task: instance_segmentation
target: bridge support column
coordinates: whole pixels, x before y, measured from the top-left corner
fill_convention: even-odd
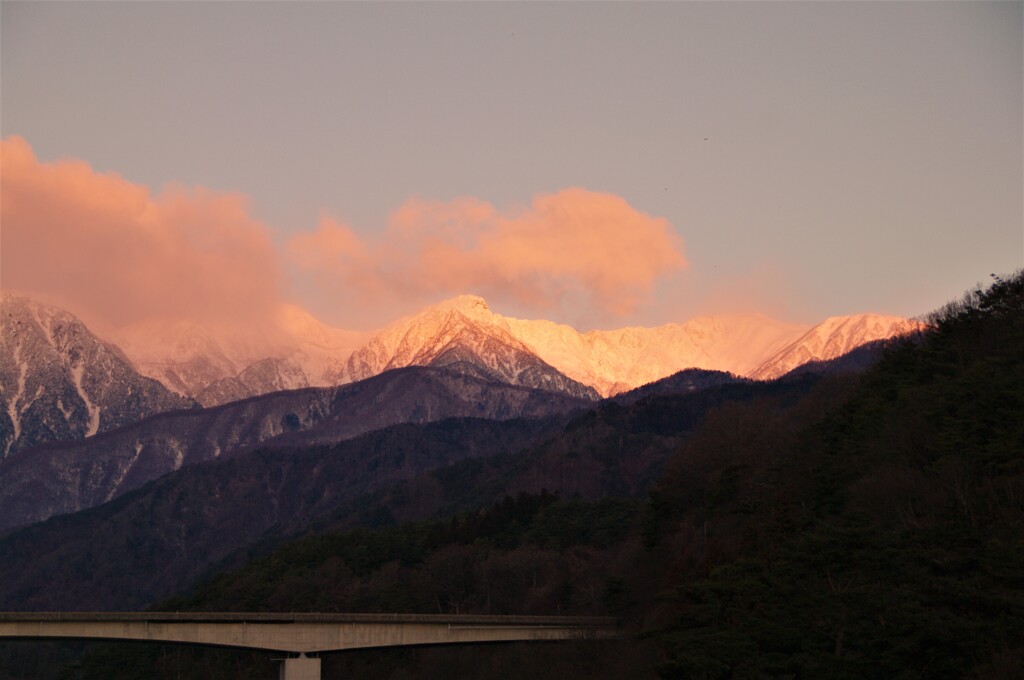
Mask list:
[[[282,660],[280,668],[279,680],[320,680],[321,676],[321,659],[307,657],[302,653],[298,658],[287,658]]]

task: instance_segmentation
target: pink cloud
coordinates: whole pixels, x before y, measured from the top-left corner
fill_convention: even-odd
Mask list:
[[[409,200],[392,213],[384,230],[366,237],[327,216],[314,229],[291,237],[283,254],[274,244],[269,228],[249,216],[246,196],[170,185],[157,194],[116,174],[98,172],[82,161],[39,162],[26,140],[13,137],[1,141],[0,212],[0,285],[63,306],[103,331],[155,317],[251,327],[272,318],[283,297],[285,258],[293,273],[304,272],[318,285],[305,290],[339,325],[350,327],[376,326],[442,297],[475,292],[500,305],[512,305],[525,313],[543,314],[560,307],[576,309],[602,320],[631,313],[649,300],[653,287],[686,265],[681,242],[665,219],[646,215],[617,196],[574,188],[535,197],[529,205],[500,210],[481,199],[461,198],[449,202]]]
[[[277,302],[281,276],[279,262],[268,228],[249,217],[244,196],[170,186],[154,197],[147,188],[132,183],[113,173],[98,173],[84,162],[69,160],[40,164],[26,140],[13,136],[0,142],[3,162],[0,183],[2,238],[0,253],[0,285],[55,302],[100,325],[118,326],[151,317],[163,317],[222,322],[249,322],[266,315],[269,307]]]
[[[314,231],[301,233],[293,237],[290,242],[290,249],[295,263],[301,268],[307,270],[361,267],[365,265],[368,254],[364,245],[356,234],[349,228],[328,217],[323,217]]]
[[[502,211],[479,199],[463,198],[448,202],[411,200],[392,213],[387,227],[379,236],[362,239],[352,230],[329,219],[323,220],[315,231],[293,237],[287,246],[292,263],[318,277],[321,284],[332,284],[339,295],[353,305],[362,302],[377,306],[473,291],[493,300],[509,300],[539,313],[558,305],[565,297],[583,301],[611,317],[631,313],[648,298],[657,281],[685,266],[682,244],[665,219],[645,215],[617,196],[572,187],[554,194],[537,195],[528,207]]]

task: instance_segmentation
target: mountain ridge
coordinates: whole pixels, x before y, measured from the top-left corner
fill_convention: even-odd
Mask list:
[[[784,322],[759,314],[695,317],[683,323],[672,323],[650,328],[630,327],[612,330],[593,330],[581,333],[570,326],[543,320],[522,320],[495,314],[482,297],[465,294],[437,304],[395,322],[350,356],[345,366],[336,370],[335,378],[358,377],[390,367],[426,362],[440,353],[437,341],[431,345],[430,337],[445,337],[444,327],[457,315],[479,332],[531,353],[571,380],[593,388],[602,398],[616,395],[688,369],[716,370],[756,379],[770,379],[784,374],[802,362],[830,360],[861,344],[920,329],[924,325],[901,318],[870,314],[832,317],[814,326]],[[769,374],[768,361],[785,368]]]
[[[332,329],[299,307],[283,304],[262,332],[247,333],[238,328],[205,325],[193,322],[150,320],[111,333],[114,343],[143,375],[157,379],[171,391],[210,406],[285,389],[346,384],[394,368],[413,365],[444,366],[486,379],[556,391],[591,399],[614,396],[686,369],[718,370],[756,379],[773,379],[805,362],[830,360],[856,346],[922,328],[922,323],[870,313],[830,318],[814,326],[784,322],[759,314],[695,317],[683,323],[580,332],[570,326],[545,320],[525,320],[498,315],[479,296],[462,294],[400,319],[374,334]]]
[[[868,313],[856,315],[829,317],[780,350],[750,373],[750,377],[761,380],[777,378],[807,363],[831,360],[846,354],[858,347],[868,343],[922,331],[927,326],[923,323],[899,317]]]
[[[356,380],[394,368],[415,365],[473,365],[486,376],[512,384],[564,392],[576,397],[596,399],[598,394],[593,388],[571,379],[542,359],[510,331],[503,318],[492,314],[483,299],[475,296],[461,296],[428,308],[416,315],[401,319],[382,331],[348,358],[343,369],[335,374],[339,381],[345,378]]]
[[[252,397],[207,409],[180,410],[157,414],[90,439],[67,442],[51,442],[20,451],[0,462],[0,530],[104,503],[163,474],[194,464],[225,457],[279,439],[290,444],[304,446],[336,442],[398,423],[426,423],[450,417],[479,417],[500,420],[522,417],[539,417],[573,411],[593,402],[559,393],[483,380],[477,377],[433,367],[405,367],[340,387],[293,390]]]
[[[162,411],[191,407],[194,402],[173,393],[156,380],[141,375],[121,350],[92,333],[84,323],[67,311],[5,291],[0,291],[0,404],[0,459],[43,442],[86,438]]]

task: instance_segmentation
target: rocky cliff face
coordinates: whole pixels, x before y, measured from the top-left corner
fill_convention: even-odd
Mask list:
[[[195,403],[171,392],[157,381],[140,375],[121,351],[92,334],[80,320],[65,311],[8,293],[0,293],[0,458],[43,442],[82,439],[141,419],[159,412],[190,407]]]

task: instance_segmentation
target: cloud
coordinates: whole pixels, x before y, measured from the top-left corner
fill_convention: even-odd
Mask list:
[[[619,196],[573,188],[535,197],[528,207],[500,211],[489,203],[468,197],[446,202],[411,200],[392,213],[385,231],[375,237],[364,238],[330,218],[323,218],[315,231],[295,236],[286,244],[291,264],[316,276],[320,284],[331,286],[353,305],[382,306],[474,291],[492,301],[511,301],[523,309],[541,313],[568,300],[598,309],[605,316],[619,317],[631,313],[648,298],[656,282],[686,265],[681,242],[666,220],[638,212]]]
[[[503,312],[544,315],[572,309],[577,318],[609,319],[629,314],[649,300],[653,288],[685,265],[681,242],[667,221],[636,210],[620,197],[574,188],[536,196],[529,205],[500,210],[480,199],[462,198],[446,202],[411,199],[394,211],[381,231],[364,235],[325,215],[313,229],[292,236],[281,251],[268,227],[249,216],[246,196],[171,185],[156,194],[115,174],[98,172],[82,161],[39,162],[26,140],[12,136],[0,142],[3,163],[0,188],[0,286],[61,305],[103,332],[148,319],[178,320],[251,328],[272,322],[286,293],[302,293],[306,303],[342,327],[374,327],[441,298],[466,293],[481,294]]]
[[[0,285],[58,303],[94,323],[114,327],[153,317],[177,318],[208,322],[248,323],[265,316],[278,301],[281,282],[280,257],[273,244],[270,229],[248,216],[245,196],[172,186],[153,197],[147,187],[134,184],[113,173],[99,173],[83,162],[69,160],[40,164],[26,140],[13,136],[0,142],[3,166],[0,181]]]

